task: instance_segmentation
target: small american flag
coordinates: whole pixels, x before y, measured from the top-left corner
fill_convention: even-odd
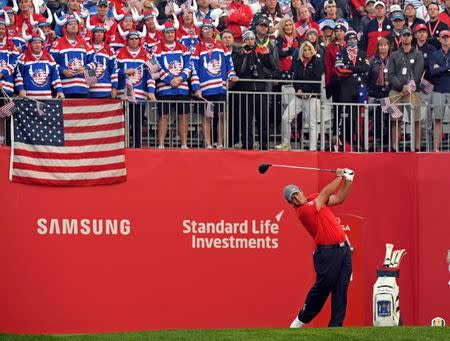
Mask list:
[[[387,112],[388,108],[392,103],[390,97],[385,97],[387,98],[383,98],[379,99],[379,102],[381,106],[382,112]]]
[[[147,60],[145,63],[146,66],[150,72],[151,73],[155,73],[160,71],[160,68],[157,61],[152,56],[152,59]]]
[[[211,103],[207,103],[206,106],[205,112],[205,116],[210,118],[214,117],[213,105]]]
[[[83,73],[84,73],[84,75],[87,85],[90,86],[96,83],[97,83],[98,79],[95,76],[95,70],[89,69],[85,69]]]
[[[126,79],[126,83],[123,95],[122,94],[122,99],[125,100],[127,100],[133,103],[136,103],[136,99],[135,94],[134,87],[130,78],[127,75]]]
[[[17,108],[13,101],[11,99],[9,102],[0,107],[0,118],[5,118],[10,116],[16,112],[17,112]]]
[[[387,109],[386,112],[391,115],[391,116],[393,119],[397,119],[403,116],[403,113],[398,107],[395,103],[391,103]]]
[[[310,27],[308,24],[303,24],[298,27],[297,26],[297,31],[300,37],[303,37],[306,32]]]
[[[433,92],[434,86],[433,84],[425,79],[422,79],[421,84],[421,89],[423,93],[427,95]]]
[[[12,146],[11,170],[10,177],[13,181],[22,183],[61,186],[81,186],[111,184],[126,181],[126,175],[124,149],[124,119],[122,101],[113,99],[92,99],[88,102],[73,100],[51,100],[43,102],[45,115],[39,115],[37,111],[36,102],[29,100],[16,100],[18,111],[13,118],[14,130]]]
[[[417,88],[416,85],[415,81],[412,78],[406,85],[406,89],[411,93],[415,92]]]

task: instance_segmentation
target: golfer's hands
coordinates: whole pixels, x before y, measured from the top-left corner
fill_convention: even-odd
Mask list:
[[[353,181],[354,177],[354,171],[350,169],[346,168],[343,171],[343,175],[346,181]]]
[[[342,169],[338,168],[337,170],[336,168],[336,176],[339,177],[344,177],[344,169]]]

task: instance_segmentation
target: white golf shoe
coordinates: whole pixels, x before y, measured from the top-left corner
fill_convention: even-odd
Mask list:
[[[301,327],[305,324],[299,320],[298,317],[298,315],[292,323],[291,322],[290,328],[303,328]]]

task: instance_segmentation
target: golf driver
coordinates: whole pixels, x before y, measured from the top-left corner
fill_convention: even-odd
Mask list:
[[[312,170],[320,171],[331,172],[335,173],[336,171],[337,170],[312,167],[295,166],[289,165],[285,165],[267,164],[261,164],[258,169],[260,174],[265,174],[268,170],[270,167],[287,168],[295,169]]]

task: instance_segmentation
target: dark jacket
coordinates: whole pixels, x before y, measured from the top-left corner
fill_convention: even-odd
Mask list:
[[[416,47],[422,54],[424,58],[424,68],[425,74],[424,78],[427,80],[430,80],[429,71],[429,59],[431,55],[436,49],[434,46],[426,42],[422,47],[416,45]]]
[[[429,64],[429,69],[432,83],[433,83],[435,92],[444,93],[450,93],[450,52],[449,50],[445,56],[443,49],[439,49],[433,53],[430,57]]]
[[[424,70],[424,60],[421,52],[416,50],[413,46],[407,54],[404,50],[402,45],[400,49],[392,53],[388,69],[389,84],[390,83],[393,91],[401,92],[404,86],[413,78],[417,87],[417,91],[420,91],[420,85],[422,74]]]
[[[321,81],[321,78],[324,72],[324,64],[322,59],[316,55],[311,58],[310,62],[306,66],[299,58],[296,62],[296,66],[294,76],[294,80],[319,81]],[[305,93],[321,93],[321,83],[294,83],[294,87],[296,91],[300,90]]]
[[[388,81],[388,68],[387,70],[388,61],[383,62],[380,57],[375,56],[370,60],[368,78],[367,82],[368,86],[369,96],[376,98],[383,98],[388,96],[390,88]],[[380,70],[380,68],[382,69],[384,82],[386,84],[377,85],[377,81]]]

